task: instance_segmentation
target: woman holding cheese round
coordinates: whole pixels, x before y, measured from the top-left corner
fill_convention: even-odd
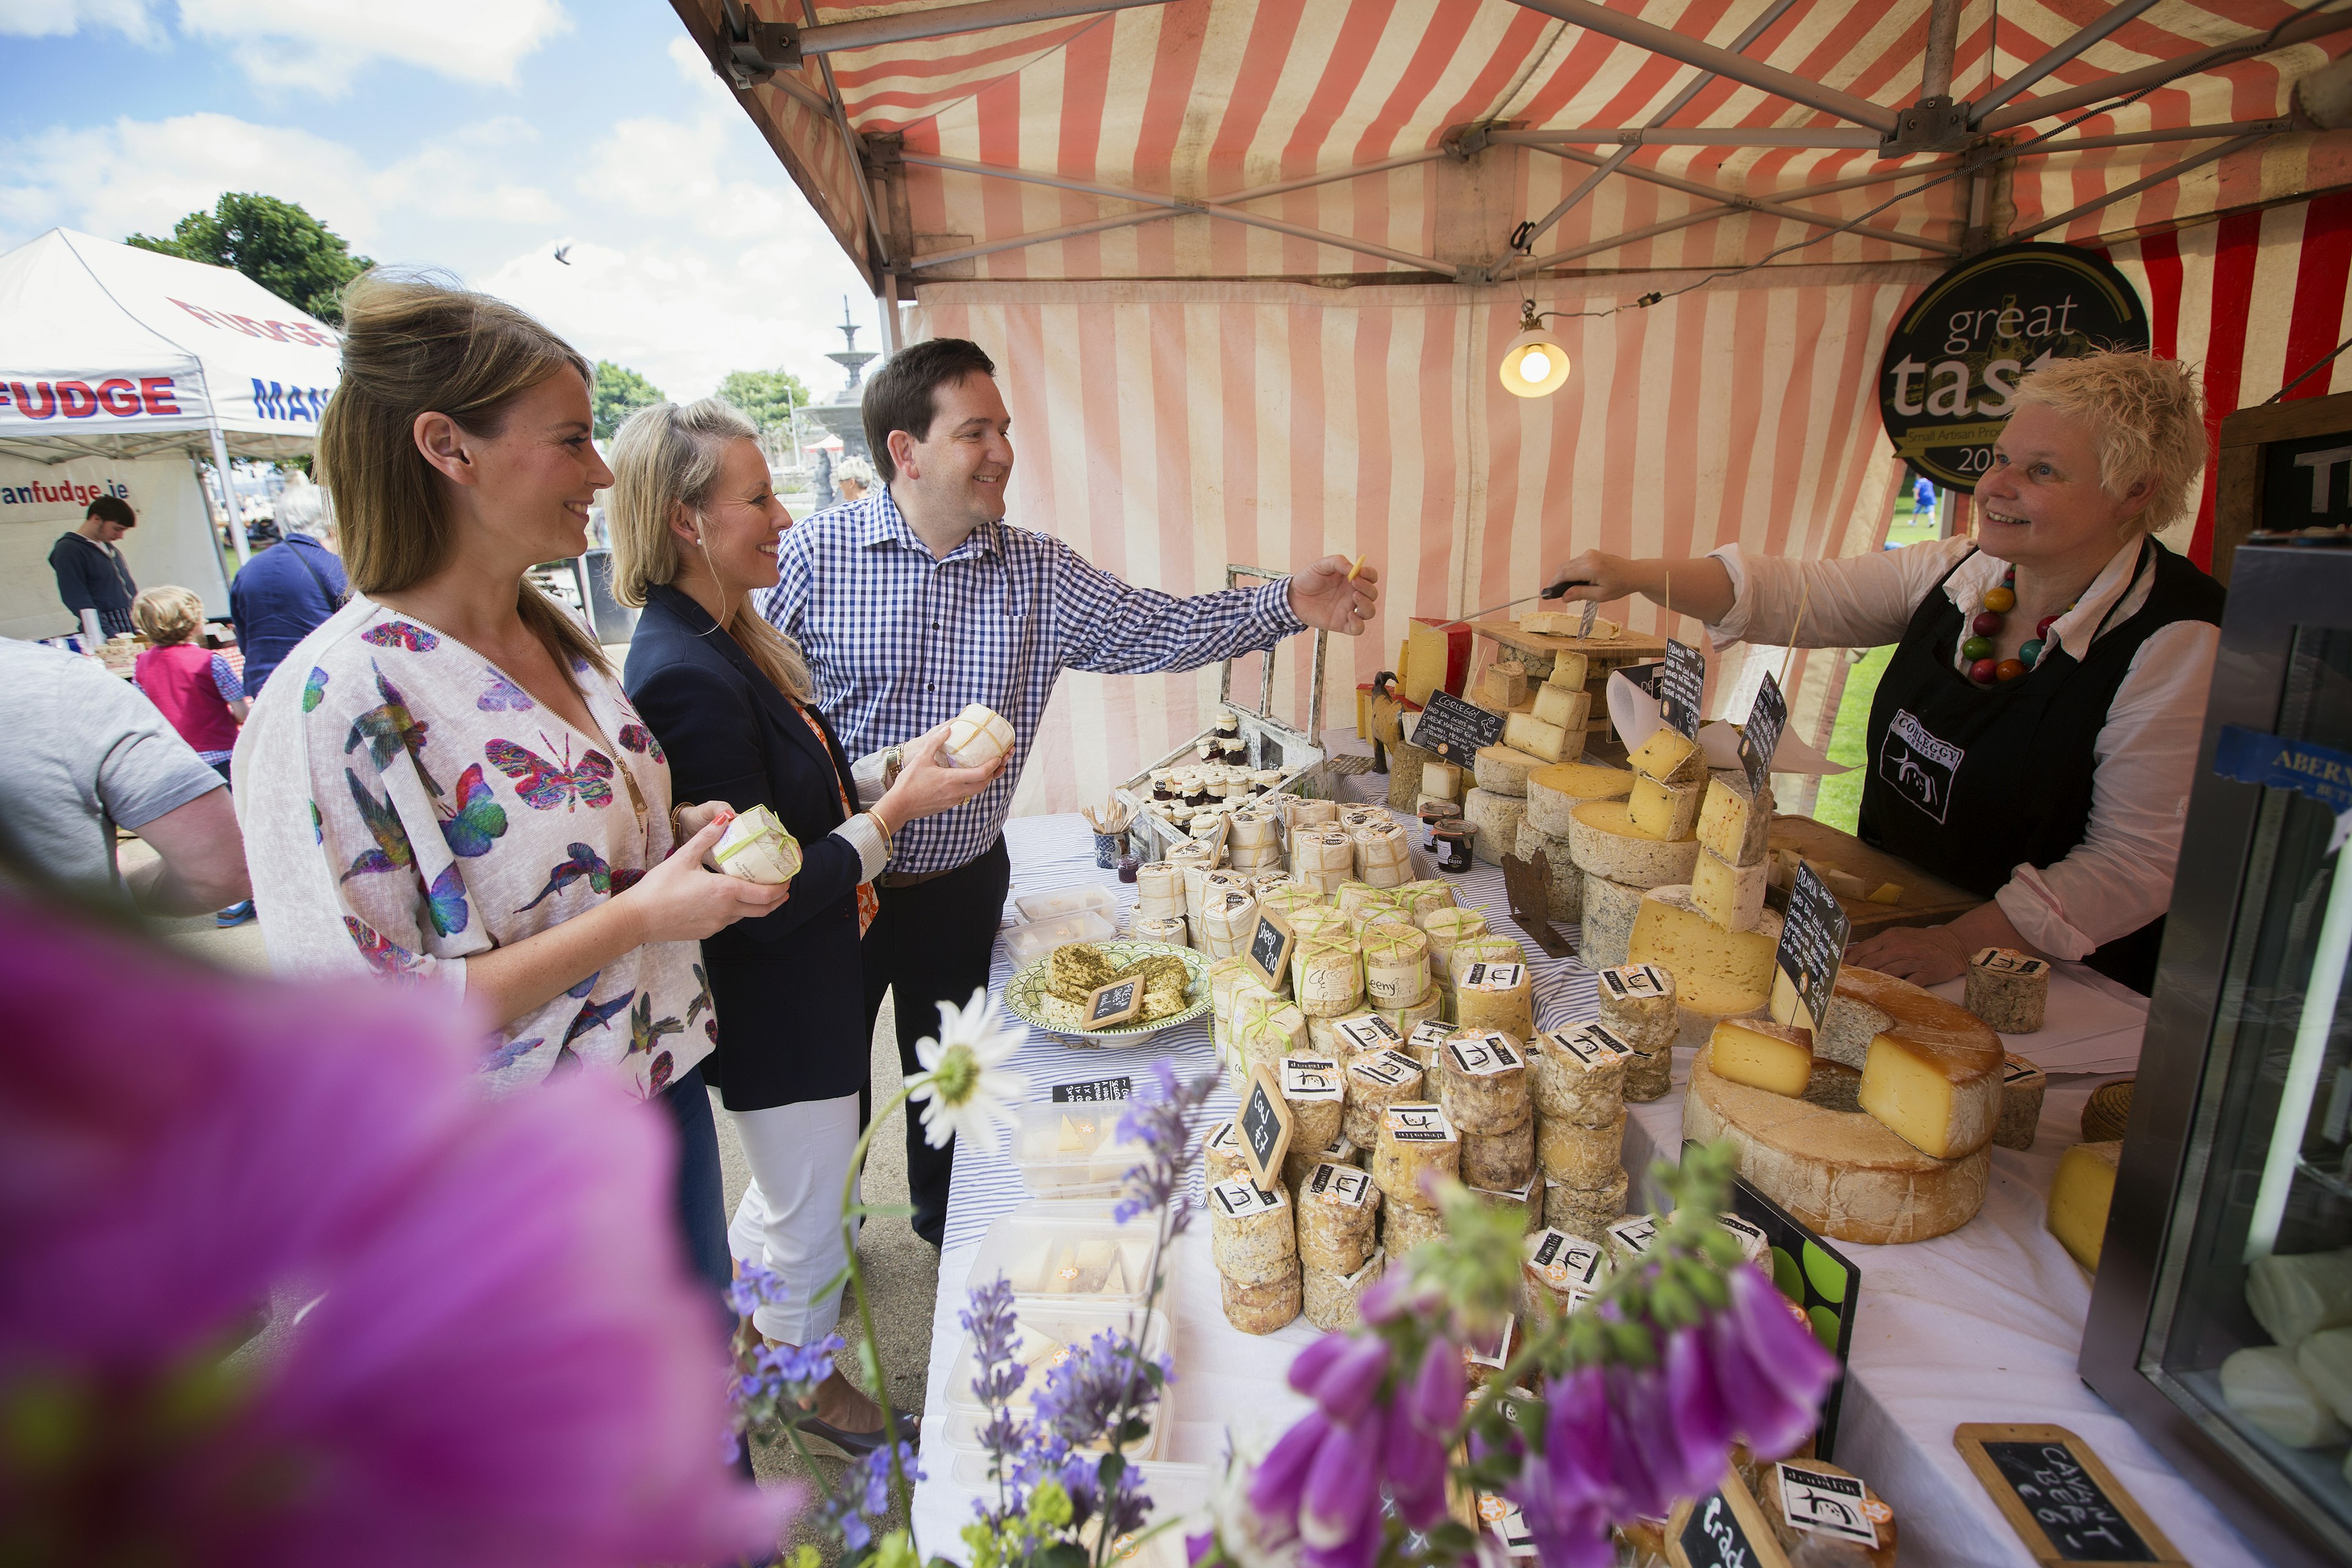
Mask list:
[[[1978,535],[1841,560],[1795,561],[1748,555],[1734,543],[1696,561],[1629,560],[1590,552],[1567,563],[1568,598],[1607,602],[1634,592],[1702,617],[1715,641],[1825,647],[1897,646],[1875,694],[1867,733],[1861,838],[1990,900],[1943,927],[1898,928],[1855,945],[1853,962],[1926,984],[1961,975],[1972,952],[1990,944],[2080,961],[2146,994],[2152,985],[2224,601],[2221,586],[2152,537],[2184,510],[2206,452],[2201,395],[2187,367],[2139,353],[2105,353],[2053,363],[2026,377],[1977,492]]]
[[[754,1177],[730,1230],[732,1252],[781,1276],[786,1297],[754,1314],[760,1331],[782,1344],[806,1345],[832,1330],[840,1295],[822,1289],[845,1265],[838,1207],[860,1130],[859,1101],[870,1062],[859,942],[877,906],[871,884],[902,826],[969,800],[993,779],[998,767],[955,769],[940,758],[946,724],[905,748],[905,768],[871,807],[861,809],[849,760],[813,701],[814,684],[800,648],[749,606],[750,594],[777,582],[776,543],[793,521],[773,489],[754,426],[729,404],[713,398],[688,405],[660,403],[635,413],[614,440],[614,482],[607,500],[615,554],[615,598],[644,608],[626,660],[625,685],[667,759],[680,799],[771,810],[803,848],[782,907],[712,936],[701,953],[715,1015],[702,1023],[718,1049],[708,1066]],[[861,1453],[880,1443],[880,1409],[835,1372],[816,1396],[817,1429],[838,1446]]]

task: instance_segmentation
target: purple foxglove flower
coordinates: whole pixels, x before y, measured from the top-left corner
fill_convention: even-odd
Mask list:
[[[1730,1301],[1727,1312],[1754,1352],[1759,1368],[1789,1401],[1815,1407],[1838,1375],[1837,1362],[1819,1342],[1776,1287],[1753,1266],[1742,1265],[1727,1276]]]
[[[1401,1415],[1391,1415],[1380,1467],[1398,1512],[1410,1528],[1422,1531],[1433,1528],[1445,1516],[1446,1453],[1441,1440]]]
[[[1705,1326],[1709,1359],[1727,1414],[1738,1434],[1761,1457],[1786,1451],[1810,1429],[1812,1410],[1790,1403],[1758,1363],[1755,1353],[1727,1311],[1712,1316]]]
[[[1610,1411],[1612,1471],[1623,1497],[1623,1505],[1633,1512],[1654,1517],[1664,1515],[1680,1491],[1681,1466],[1671,1437],[1661,1429],[1667,1418],[1663,1391],[1654,1376],[1621,1366],[1611,1366],[1603,1373]]]
[[[1376,1405],[1356,1423],[1333,1426],[1307,1474],[1298,1516],[1299,1535],[1307,1547],[1330,1549],[1341,1546],[1358,1536],[1368,1515],[1376,1520],[1380,1510],[1380,1458],[1388,1411]]]
[[[1664,1375],[1670,1434],[1678,1448],[1685,1475],[1719,1474],[1726,1461],[1732,1435],[1731,1422],[1717,1389],[1703,1336],[1694,1327],[1676,1330],[1669,1338],[1665,1351]]]
[[[1267,1521],[1289,1521],[1297,1516],[1312,1465],[1333,1427],[1319,1407],[1309,1411],[1279,1438],[1260,1462],[1248,1491],[1249,1509]]]
[[[1391,1357],[1387,1342],[1376,1336],[1367,1335],[1349,1341],[1343,1352],[1332,1360],[1315,1379],[1309,1394],[1335,1423],[1348,1424],[1360,1418],[1377,1394]]]
[[[1459,1346],[1440,1336],[1428,1346],[1410,1389],[1404,1407],[1411,1422],[1423,1432],[1433,1435],[1448,1433],[1461,1418],[1466,1389],[1466,1374]]]
[[[1570,1508],[1598,1503],[1613,1505],[1615,1490],[1612,1467],[1608,1396],[1604,1373],[1599,1367],[1585,1367],[1548,1384],[1544,1465],[1549,1482],[1560,1503]]]
[[[1349,1334],[1334,1331],[1326,1334],[1297,1353],[1287,1373],[1287,1382],[1296,1392],[1310,1395],[1317,1383],[1332,1363],[1348,1351],[1354,1341]]]
[[[1364,1510],[1357,1532],[1346,1541],[1329,1548],[1308,1546],[1299,1553],[1303,1568],[1373,1568],[1383,1537],[1381,1518],[1378,1507]]]

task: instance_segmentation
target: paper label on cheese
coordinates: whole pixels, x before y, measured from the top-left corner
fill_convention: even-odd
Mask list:
[[[1392,1051],[1385,1051],[1377,1056],[1360,1058],[1351,1064],[1349,1070],[1383,1087],[1393,1088],[1421,1071],[1420,1066],[1410,1058]]]
[[[1333,1026],[1357,1053],[1390,1051],[1404,1043],[1403,1036],[1388,1019],[1374,1014],[1342,1019]]]
[[[1282,1192],[1261,1189],[1245,1178],[1236,1177],[1212,1186],[1206,1194],[1213,1212],[1235,1218],[1244,1217],[1285,1208],[1287,1201]]]
[[[1302,1197],[1307,1200],[1345,1208],[1363,1208],[1375,1200],[1376,1192],[1369,1173],[1352,1165],[1327,1163],[1318,1165],[1302,1187]]]
[[[1551,1289],[1589,1289],[1596,1283],[1604,1261],[1601,1249],[1588,1242],[1555,1229],[1547,1229],[1530,1238],[1527,1266]]]
[[[2003,1086],[2016,1083],[2023,1079],[2043,1076],[2042,1069],[2031,1063],[2012,1057],[2005,1058],[2003,1071]]]
[[[1672,980],[1666,972],[1655,964],[1643,963],[1603,970],[1599,978],[1612,998],[1620,1001],[1663,997],[1668,994]]]
[[[1457,1036],[1444,1041],[1445,1057],[1452,1069],[1466,1076],[1490,1076],[1522,1068],[1524,1064],[1509,1037],[1498,1032],[1490,1032],[1468,1038]]]
[[[1205,1146],[1210,1150],[1223,1152],[1238,1152],[1240,1145],[1233,1121],[1227,1120],[1219,1122],[1212,1131]]]
[[[1607,1233],[1621,1247],[1637,1255],[1647,1253],[1654,1242],[1657,1226],[1654,1217],[1647,1215],[1634,1215],[1622,1219],[1608,1226]]]
[[[1782,1516],[1790,1527],[1853,1542],[1874,1552],[1879,1542],[1863,1483],[1856,1478],[1786,1462],[1775,1466]]]
[[[1569,1029],[1542,1037],[1549,1048],[1589,1072],[1625,1061],[1636,1054],[1633,1047],[1600,1023],[1586,1023]]]
[[[1408,1103],[1388,1107],[1383,1113],[1384,1133],[1400,1143],[1440,1143],[1455,1140],[1457,1136],[1440,1106],[1429,1103]]]
[[[1337,1100],[1344,1098],[1344,1082],[1339,1062],[1326,1058],[1284,1058],[1281,1064],[1281,1087],[1285,1100]]]
[[[1459,988],[1476,991],[1510,992],[1518,988],[1526,982],[1527,967],[1520,963],[1492,963],[1481,962],[1471,964],[1464,973],[1458,984]]]
[[[2052,966],[2044,960],[2029,956],[2013,950],[1990,946],[1977,952],[1972,957],[1972,963],[1980,972],[2032,977],[2049,972]]]
[[[1748,1262],[1756,1263],[1769,1251],[1769,1241],[1765,1232],[1759,1226],[1740,1216],[1731,1214],[1718,1215],[1718,1225],[1740,1243],[1743,1256]]]

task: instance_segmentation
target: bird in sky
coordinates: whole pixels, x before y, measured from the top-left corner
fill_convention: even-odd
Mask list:
[[[570,265],[568,256],[572,246],[568,243],[556,248],[553,252],[553,258],[562,264]]]

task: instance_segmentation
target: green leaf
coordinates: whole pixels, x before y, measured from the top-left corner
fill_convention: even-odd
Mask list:
[[[1097,1479],[1107,1491],[1124,1473],[1127,1462],[1121,1453],[1115,1451],[1106,1454],[1097,1464]]]
[[[1090,1568],[1088,1554],[1083,1547],[1074,1542],[1063,1542],[1046,1546],[1029,1560],[1039,1568]]]
[[[1459,1521],[1449,1519],[1429,1532],[1427,1537],[1433,1557],[1463,1557],[1470,1553],[1475,1546],[1475,1533]]]
[[[885,1205],[852,1205],[842,1210],[845,1217],[887,1218],[910,1218],[915,1212],[912,1204],[888,1204]]]

